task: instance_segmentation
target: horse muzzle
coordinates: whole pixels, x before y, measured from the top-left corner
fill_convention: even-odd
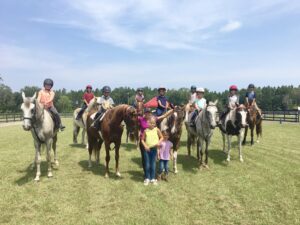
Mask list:
[[[23,125],[22,128],[23,126],[23,130],[28,131],[32,130],[31,129],[31,126],[27,126]]]

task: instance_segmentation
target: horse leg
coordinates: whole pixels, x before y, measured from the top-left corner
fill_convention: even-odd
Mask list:
[[[121,173],[119,171],[119,151],[120,147],[121,139],[120,142],[119,141],[116,145],[115,143],[115,153],[116,169],[116,175],[117,177],[121,177]]]
[[[82,130],[82,145],[85,145],[85,141],[86,131],[84,127]]]
[[[36,176],[34,180],[37,181],[41,180],[40,179],[41,172],[40,168],[41,160],[41,144],[36,142],[35,143],[35,147],[36,151],[35,158],[36,161],[35,162],[37,169]]]
[[[223,147],[223,152],[226,153],[226,144],[225,135],[226,134],[222,133]]]
[[[242,144],[245,145],[246,143],[246,139],[248,131],[248,127],[246,127],[245,130],[243,142]]]
[[[208,168],[208,152],[209,140],[206,140],[205,143],[206,144],[205,147],[205,167]]]
[[[177,150],[178,149],[174,150],[173,157],[173,161],[174,173],[177,174],[178,173],[177,164]]]
[[[98,165],[99,167],[100,163],[100,153],[101,145],[98,141],[97,144],[95,146],[95,154],[96,152],[95,156],[96,160],[96,165]]]
[[[199,162],[200,158],[200,154],[199,150],[200,146],[200,141],[198,138],[197,143],[197,159]]]
[[[203,139],[201,138],[202,139],[198,138],[200,139],[200,143],[199,148],[200,146],[199,152],[200,154],[199,167],[202,165],[203,165]]]
[[[191,156],[191,146],[192,142],[191,144],[191,139],[190,135],[188,135],[187,144],[188,156]]]
[[[240,162],[243,162],[244,161],[242,155],[242,140],[243,132],[241,132],[238,136],[239,151],[239,154]]]
[[[227,135],[228,146],[227,159],[228,163],[230,160],[230,156],[231,146],[231,142],[232,136],[231,135]]]
[[[92,155],[94,147],[95,141],[91,138],[88,136],[88,147],[89,155],[88,168],[91,168],[92,166]]]
[[[56,134],[53,138],[53,141],[52,148],[54,152],[54,161],[56,166],[59,166],[59,162],[57,158],[57,136]]]
[[[46,144],[47,151],[47,155],[48,171],[48,178],[54,177],[53,176],[52,172],[51,157],[51,148],[53,141],[54,140],[49,140]]]
[[[105,143],[106,155],[106,167],[105,178],[108,178],[109,176],[109,169],[110,155],[110,147],[109,143]]]
[[[254,143],[254,125],[250,127],[251,131],[251,145],[255,144]]]
[[[130,132],[126,131],[126,144],[128,144],[129,140],[129,133]]]
[[[77,139],[79,131],[80,131],[80,127],[78,127],[75,123],[73,126],[73,143],[76,144],[78,143]]]

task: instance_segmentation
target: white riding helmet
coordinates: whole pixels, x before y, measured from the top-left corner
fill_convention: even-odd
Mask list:
[[[200,92],[205,93],[205,89],[201,87],[202,88],[198,88],[197,87],[196,92]]]

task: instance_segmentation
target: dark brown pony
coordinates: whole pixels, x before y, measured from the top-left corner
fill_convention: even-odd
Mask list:
[[[254,130],[256,127],[257,143],[259,143],[259,139],[262,135],[262,119],[257,107],[256,104],[253,105],[249,107],[247,117],[247,122],[251,131],[251,145],[255,144],[254,143]],[[246,143],[246,139],[248,131],[248,127],[246,127],[244,135],[243,145],[247,144]]]
[[[116,174],[119,178],[121,175],[119,171],[119,152],[123,131],[123,127],[122,122],[124,121],[128,128],[132,132],[136,129],[137,119],[137,115],[136,111],[132,106],[126,105],[120,105],[108,111],[107,111],[101,123],[100,131],[90,126],[93,122],[91,115],[95,113],[92,112],[88,115],[87,124],[88,129],[87,129],[89,149],[89,167],[91,167],[91,154],[95,153],[97,163],[99,163],[100,150],[104,141],[106,153],[106,168],[105,177],[109,177],[109,168],[111,144],[114,143],[115,154],[116,166]]]
[[[185,117],[185,109],[184,107],[176,106],[173,113],[162,121],[160,124],[160,129],[163,131],[167,131],[170,135],[169,139],[173,144],[174,157],[173,158],[173,164],[174,172],[176,173],[178,172],[177,167],[177,152],[180,146],[180,141],[182,133],[182,127]]]

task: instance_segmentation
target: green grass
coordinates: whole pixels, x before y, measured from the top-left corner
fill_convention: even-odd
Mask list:
[[[54,178],[48,180],[44,151],[42,155],[43,160],[41,181],[37,183],[33,181],[35,174],[29,167],[34,157],[33,141],[30,133],[23,131],[20,126],[15,126],[0,128],[0,171],[1,175],[0,194],[0,224],[94,224],[211,224],[300,224],[300,207],[299,203],[300,185],[300,126],[296,124],[265,123],[263,138],[260,143],[252,147],[248,145],[243,148],[244,163],[239,163],[236,143],[232,152],[232,160],[229,165],[225,161],[225,156],[221,150],[222,143],[219,131],[216,130],[210,149],[209,170],[198,170],[195,150],[192,157],[186,157],[186,132],[182,138],[182,146],[179,151],[178,167],[179,171],[178,175],[170,174],[169,183],[162,182],[157,186],[144,187],[140,162],[140,154],[133,144],[123,144],[120,153],[120,170],[123,178],[114,178],[114,151],[111,152],[111,176],[108,180],[104,178],[104,162],[105,152],[101,151],[101,165],[88,169],[88,153],[84,148],[72,145],[72,133],[71,120],[64,120],[68,130],[59,134],[58,147],[60,164],[59,168],[54,170]]]

